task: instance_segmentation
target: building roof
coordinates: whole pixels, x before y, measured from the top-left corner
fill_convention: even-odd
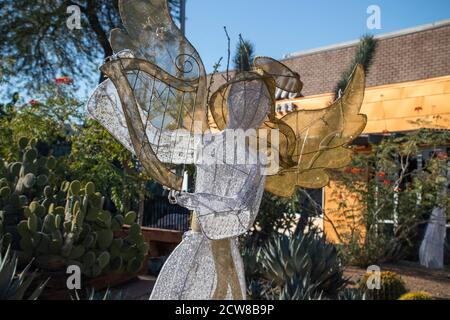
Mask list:
[[[386,33],[379,35],[373,37],[378,40],[393,38],[405,35],[414,33],[433,29],[443,27],[450,25],[450,19],[446,19],[448,20],[444,20],[428,24],[413,27],[404,29],[397,31]],[[327,46],[312,49],[291,53],[284,55],[283,59],[288,59],[298,57],[304,55],[316,53],[323,51],[335,50],[336,49],[355,46],[359,43],[359,39],[343,42]]]
[[[367,75],[367,86],[371,87],[450,75],[450,20],[448,20],[377,36],[378,44],[370,71]],[[335,86],[341,75],[351,63],[358,41],[352,41],[321,48],[290,54],[282,62],[300,74],[304,85],[302,95],[307,96],[333,92]],[[212,91],[225,82],[224,73],[215,74]]]

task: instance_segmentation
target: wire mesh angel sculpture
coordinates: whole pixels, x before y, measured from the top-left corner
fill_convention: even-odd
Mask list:
[[[116,54],[100,68],[109,78],[97,88],[88,102],[88,112],[120,142],[135,155],[148,175],[168,188],[181,191],[182,177],[170,165],[196,164],[195,193],[174,193],[177,203],[194,211],[192,227],[165,263],[152,292],[151,299],[245,299],[245,283],[243,265],[237,245],[237,237],[248,231],[254,223],[264,190],[286,197],[292,195],[297,187],[320,188],[328,183],[327,170],[345,166],[350,160],[351,151],[345,146],[360,134],[365,127],[366,117],[359,114],[364,92],[364,72],[361,66],[357,66],[343,95],[329,107],[311,111],[299,110],[279,119],[275,112],[275,89],[299,94],[303,86],[298,75],[278,61],[265,57],[256,58],[253,71],[239,74],[215,91],[208,102],[205,69],[197,52],[172,21],[165,0],[120,0],[119,7],[126,33],[118,29],[111,31],[111,46]],[[210,130],[210,123],[217,129],[214,133]]]

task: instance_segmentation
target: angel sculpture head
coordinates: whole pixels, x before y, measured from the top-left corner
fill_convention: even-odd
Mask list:
[[[227,129],[240,129],[244,130],[253,129],[259,129],[269,113],[269,107],[271,104],[271,95],[264,81],[259,79],[247,80],[245,79],[245,75],[240,76],[245,80],[235,82],[230,85],[227,102],[229,108]]]

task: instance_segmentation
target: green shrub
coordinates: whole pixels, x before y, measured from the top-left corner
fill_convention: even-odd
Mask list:
[[[358,282],[358,286],[365,294],[369,299],[374,300],[395,300],[407,292],[404,282],[400,276],[393,272],[387,271],[381,273],[380,289],[369,289],[367,286],[367,282],[371,274],[369,273],[365,274]]]
[[[433,297],[428,293],[423,291],[420,291],[416,292],[410,292],[402,295],[398,300],[433,300]]]

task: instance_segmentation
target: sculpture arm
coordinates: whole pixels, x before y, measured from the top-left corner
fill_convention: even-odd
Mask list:
[[[254,192],[253,188],[255,180],[259,175],[257,172],[258,167],[254,166],[250,171],[240,192],[232,196],[226,197],[208,193],[181,193],[176,197],[178,204],[191,210],[195,210],[201,207],[205,208],[211,211],[220,212],[236,211],[244,209],[248,207],[248,200],[252,191]]]

